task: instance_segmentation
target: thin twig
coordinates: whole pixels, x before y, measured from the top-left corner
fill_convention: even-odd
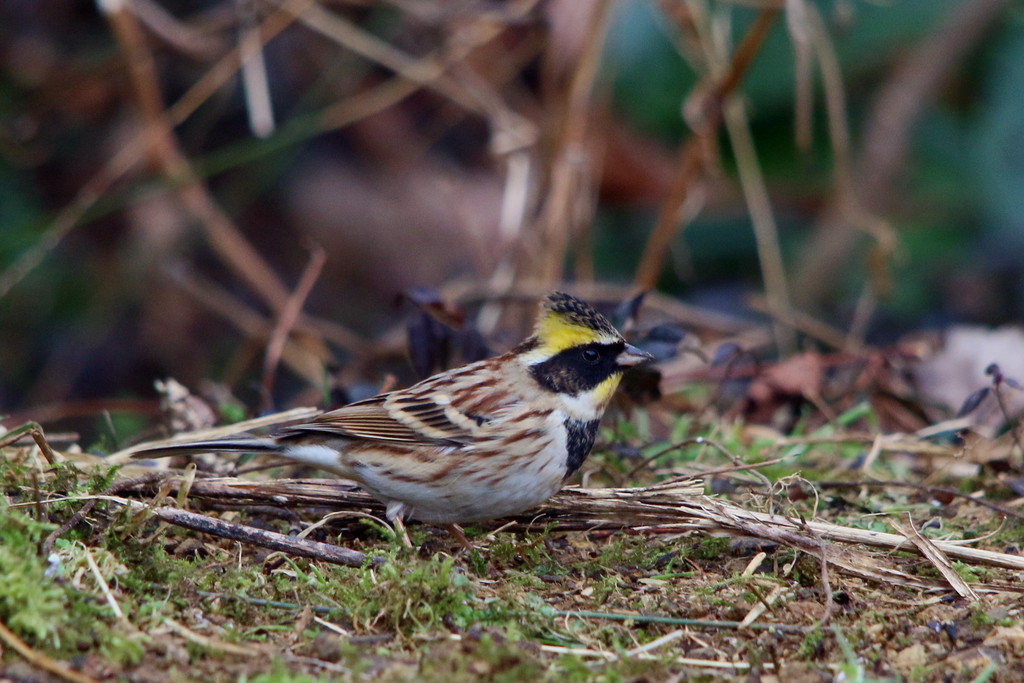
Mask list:
[[[797,149],[805,153],[809,152],[812,144],[813,88],[812,74],[811,43],[807,22],[805,0],[785,0],[785,15],[787,28],[794,52],[795,94],[794,110],[795,116],[795,141]]]
[[[760,167],[748,117],[741,98],[732,93],[727,100],[724,112],[726,128],[736,156],[738,174],[752,224],[766,294],[771,310],[791,310],[791,306],[781,248],[778,237],[778,227],[773,213],[763,172]],[[793,329],[782,317],[773,315],[773,325],[780,356],[789,356],[796,351],[796,337]]]
[[[317,280],[326,261],[326,253],[321,247],[315,246],[311,251],[310,260],[294,292],[289,298],[280,312],[276,323],[268,341],[264,359],[261,389],[264,413],[273,409],[273,393],[274,376],[290,333],[295,326],[300,316],[305,302]]]
[[[572,610],[568,611],[554,610],[552,616],[570,617],[584,619],[598,619],[616,621],[629,621],[637,623],[652,623],[683,626],[705,629],[734,629],[745,628],[784,632],[805,633],[813,629],[813,627],[790,624],[755,622],[748,624],[738,621],[726,621],[680,618],[656,615]]]
[[[580,5],[586,8],[584,39],[577,62],[572,70],[562,101],[556,103],[559,109],[553,125],[556,137],[552,146],[548,185],[538,221],[541,243],[538,262],[540,280],[553,285],[561,280],[571,236],[579,233],[578,228],[590,221],[590,216],[582,215],[581,206],[592,211],[594,203],[592,199],[593,168],[592,151],[587,146],[589,112],[602,49],[604,45],[610,13],[610,3],[606,0],[601,0]]]
[[[95,679],[70,669],[42,653],[35,651],[4,624],[0,621],[0,639],[16,652],[31,665],[48,672],[64,680],[74,683],[96,683]]]
[[[15,443],[24,437],[27,433],[37,445],[48,463],[52,466],[57,464],[58,459],[46,439],[41,426],[37,422],[31,421],[10,430],[0,438],[0,448]]]
[[[200,305],[222,317],[246,337],[262,346],[272,333],[273,327],[268,319],[245,303],[243,299],[229,292],[211,281],[179,268],[170,267],[167,272],[172,281]],[[291,370],[314,385],[323,380],[323,368],[328,359],[324,351],[297,344],[287,338],[280,356]],[[316,336],[330,337],[331,341],[356,355],[364,355],[367,351],[367,346],[341,325],[320,324],[311,320],[309,326],[298,324],[297,329],[304,332],[309,330]]]
[[[986,373],[993,377],[992,382],[994,394],[1004,420],[1009,426],[1009,433],[1018,451],[1024,453],[1024,447],[1021,440],[1021,432],[1024,422],[1012,417],[1002,390],[1005,385],[1005,378],[997,363],[992,363],[986,369]]]
[[[196,60],[211,60],[224,52],[227,46],[221,36],[198,30],[179,20],[170,12],[155,0],[132,0],[131,5],[132,10],[147,29],[177,50]]]
[[[770,302],[764,297],[755,295],[748,298],[748,304],[753,310],[766,313],[790,327],[835,348],[853,353],[860,348],[856,345],[851,343],[849,336],[840,329],[828,324],[805,312]]]
[[[250,129],[256,137],[265,138],[273,134],[275,127],[273,109],[263,48],[263,42],[256,20],[255,0],[236,0],[236,9],[239,16],[239,34],[238,38],[241,61],[241,72]]]
[[[287,535],[232,523],[211,517],[166,506],[160,506],[151,510],[154,515],[166,522],[212,535],[291,554],[341,565],[353,567],[361,567],[367,558],[365,553],[329,544],[292,537]]]

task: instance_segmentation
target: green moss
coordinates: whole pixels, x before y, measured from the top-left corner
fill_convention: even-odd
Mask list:
[[[1000,545],[1024,547],[1024,521],[1013,518],[1009,518],[1004,521],[1002,526],[995,534],[992,538],[992,543]]]
[[[725,537],[705,537],[692,547],[690,551],[691,556],[697,559],[708,560],[718,559],[724,554],[728,552],[729,546],[729,539]]]
[[[101,548],[88,549],[81,543],[58,539],[50,556],[43,559],[39,554],[39,546],[56,525],[37,521],[17,510],[0,505],[0,609],[0,620],[32,647],[48,651],[59,657],[74,655],[83,650],[95,650],[109,662],[119,665],[134,663],[141,658],[146,637],[133,629],[124,629],[117,622],[112,608],[100,596],[93,577],[87,570],[86,552],[90,555],[104,577],[111,583],[124,568],[113,556]]]
[[[306,674],[289,672],[285,664],[280,659],[276,659],[272,662],[270,671],[251,678],[243,675],[239,680],[239,683],[315,683],[322,679],[313,677]]]
[[[991,578],[991,572],[986,568],[981,566],[968,564],[961,561],[952,561],[951,564],[955,572],[967,583],[978,583],[986,581]]]
[[[567,569],[553,559],[544,548],[543,541],[549,532],[547,528],[534,535],[526,536],[506,533],[498,534],[495,541],[488,545],[486,556],[474,551],[474,574],[485,575],[487,563],[499,566],[514,566],[521,570],[527,571],[532,570],[542,574],[563,574]]]
[[[216,577],[208,576],[201,583],[212,584],[209,589],[226,594],[271,599],[289,599],[301,603],[335,606],[356,632],[393,632],[401,637],[454,628],[463,629],[479,623],[494,623],[505,620],[509,607],[504,602],[477,594],[478,588],[464,569],[457,567],[451,557],[436,556],[425,560],[410,558],[404,562],[392,557],[380,566],[369,566],[358,569],[322,565],[302,560],[289,560],[268,577],[253,571],[227,571]]]
[[[55,580],[54,571],[48,572],[47,562],[39,556],[39,547],[43,539],[54,529],[55,525],[37,521],[18,511],[0,506],[0,577],[0,620],[32,645],[46,644],[52,646],[59,646],[58,627],[69,604],[66,592]]]
[[[818,651],[822,643],[824,635],[820,628],[816,628],[807,632],[804,637],[799,648],[799,654],[804,658],[810,660],[818,657]]]
[[[607,542],[601,547],[600,552],[591,564],[593,570],[622,569],[671,569],[672,559],[662,562],[669,549],[661,545],[652,543],[645,536],[630,534],[620,534],[609,538]]]
[[[981,604],[975,604],[970,610],[968,620],[971,625],[976,628],[982,628],[991,626],[995,624],[995,619],[989,615]]]

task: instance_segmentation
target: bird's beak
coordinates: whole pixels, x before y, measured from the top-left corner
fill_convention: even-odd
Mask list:
[[[616,364],[620,367],[631,367],[654,359],[652,355],[632,345],[626,344],[625,348],[616,358]]]

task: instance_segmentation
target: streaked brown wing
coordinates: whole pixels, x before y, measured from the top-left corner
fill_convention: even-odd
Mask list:
[[[446,401],[438,402],[439,398],[445,394],[431,394],[423,395],[411,394],[399,395],[395,394],[386,402],[387,407],[397,420],[423,435],[427,439],[449,442],[463,443],[472,438],[471,424],[469,419]]]
[[[421,441],[423,437],[413,430],[395,420],[383,405],[388,395],[384,394],[348,405],[319,415],[310,422],[291,426],[284,431],[291,433],[316,433],[374,439],[409,442]]]
[[[386,394],[351,404],[318,416],[311,422],[290,427],[287,431],[297,433],[322,433],[367,439],[406,442],[462,442],[471,435],[467,430],[452,423],[445,415],[445,407],[422,397],[414,402],[403,400],[397,403],[387,400],[395,394]]]

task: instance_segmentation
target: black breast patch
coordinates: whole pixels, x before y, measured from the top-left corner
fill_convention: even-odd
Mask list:
[[[567,432],[567,449],[568,453],[566,477],[570,476],[577,471],[592,449],[597,435],[599,420],[584,421],[568,418],[564,422]]]

